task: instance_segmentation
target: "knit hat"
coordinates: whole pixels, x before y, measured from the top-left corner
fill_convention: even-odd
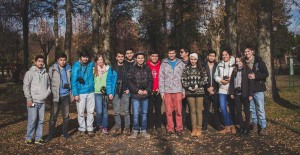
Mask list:
[[[135,59],[138,55],[142,55],[146,56],[145,52],[141,51],[137,52],[135,55]]]
[[[191,53],[189,57],[191,58],[192,57],[196,58],[198,61],[198,54],[196,53]]]

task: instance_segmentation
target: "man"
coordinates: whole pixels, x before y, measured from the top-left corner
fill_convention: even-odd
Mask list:
[[[251,79],[254,79],[255,83],[253,99],[250,102],[250,109],[252,117],[252,121],[253,129],[257,130],[257,125],[258,123],[260,127],[259,134],[261,136],[263,136],[267,134],[266,129],[267,124],[266,121],[264,105],[264,93],[262,92],[266,91],[266,89],[265,82],[267,77],[269,76],[267,68],[265,63],[262,59],[257,56],[254,55],[254,51],[251,47],[247,47],[244,52],[244,55],[246,59],[247,63],[248,67],[249,66],[253,73],[252,73],[247,76]]]
[[[89,137],[94,137],[93,127],[94,117],[93,113],[94,113],[95,102],[94,89],[94,77],[93,72],[94,62],[90,60],[90,56],[88,52],[89,51],[82,51],[79,56],[79,60],[74,63],[72,71],[71,83],[72,85],[72,93],[73,93],[76,104],[78,115],[79,130],[80,136],[83,136],[87,130],[87,132]],[[87,117],[86,122],[84,116],[85,108],[87,112]]]
[[[219,131],[222,130],[222,129],[219,116],[220,110],[219,111],[218,94],[217,96],[218,88],[218,84],[214,79],[214,74],[216,70],[216,68],[218,64],[215,59],[216,57],[216,52],[212,50],[208,52],[207,60],[204,64],[205,69],[208,76],[208,84],[206,88],[204,99],[204,105],[203,118],[202,131],[206,131],[209,119],[210,112],[209,112],[211,105],[212,104],[214,112],[213,116],[216,129]]]
[[[154,131],[154,127],[155,125],[155,130],[159,133],[161,133],[161,127],[162,121],[161,110],[162,102],[161,97],[159,91],[159,74],[161,63],[158,59],[159,59],[159,56],[157,52],[156,51],[152,51],[150,54],[150,58],[147,62],[147,64],[151,70],[153,79],[153,83],[152,92],[149,100],[148,113],[148,129],[149,133],[152,133]],[[154,114],[153,109],[155,109],[155,113]]]
[[[70,86],[71,66],[65,62],[67,62],[67,57],[65,53],[60,53],[57,58],[57,62],[50,67],[49,70],[49,74],[51,82],[52,97],[53,101],[51,105],[50,117],[49,126],[49,134],[47,138],[46,137],[46,142],[50,141],[53,137],[55,132],[55,125],[57,120],[59,109],[62,108],[63,124],[63,135],[66,139],[70,139],[70,135],[68,133],[69,111],[70,101],[71,103],[70,96],[71,93]]]
[[[182,101],[182,118],[183,128],[186,129],[187,129],[186,120],[187,113],[186,111],[188,103],[186,98],[185,97]],[[188,49],[184,48],[183,48],[181,49],[180,50],[180,56],[182,60],[182,61],[186,66],[189,62],[189,57],[190,51]]]
[[[129,49],[125,51],[125,59],[126,57],[125,62],[127,69],[128,72],[129,70],[132,66],[133,66],[135,62],[133,49]]]
[[[180,137],[182,134],[183,129],[182,122],[182,99],[185,98],[185,93],[183,88],[182,87],[181,79],[183,71],[185,65],[182,61],[182,60],[176,58],[176,52],[174,48],[170,48],[167,54],[168,58],[165,58],[162,62],[159,74],[159,89],[161,96],[162,100],[166,100],[165,101],[167,120],[167,124],[166,128],[169,135],[173,134],[176,132]],[[173,118],[172,114],[175,109],[176,117],[176,127],[174,131],[174,125]]]
[[[28,121],[27,126],[27,130],[25,143],[28,144],[32,144],[34,143],[39,144],[43,144],[44,140],[42,139],[43,133],[43,127],[45,108],[45,101],[51,92],[50,88],[50,84],[49,75],[44,67],[44,57],[41,55],[37,55],[35,58],[35,65],[31,67],[29,71],[26,72],[24,79],[23,89],[25,97],[27,101]],[[33,136],[35,132],[35,140],[33,143]]]
[[[124,130],[125,134],[129,136],[131,134],[130,131],[130,124],[129,103],[129,90],[127,84],[127,73],[126,66],[124,63],[124,54],[120,52],[118,52],[116,56],[116,60],[117,60],[116,64],[112,65],[112,66],[108,71],[107,79],[106,84],[106,88],[107,94],[109,98],[113,103],[113,104],[115,123],[114,127],[112,128],[112,132],[117,135],[122,134],[121,123],[120,110],[120,106],[122,106],[122,110],[125,114],[124,118],[125,122],[125,126]]]

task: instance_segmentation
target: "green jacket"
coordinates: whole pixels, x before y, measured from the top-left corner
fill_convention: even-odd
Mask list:
[[[106,71],[101,75],[103,76],[98,76],[96,77],[95,75],[94,79],[95,85],[94,84],[95,89],[95,93],[100,94],[102,94],[100,91],[103,86],[106,87],[106,82],[108,71],[110,67],[111,66],[106,65]]]

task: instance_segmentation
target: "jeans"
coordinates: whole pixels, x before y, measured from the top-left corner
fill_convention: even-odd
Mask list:
[[[241,96],[242,95],[235,95],[234,102],[235,100],[236,110],[236,111],[238,123],[239,124],[241,129],[249,129],[250,123],[250,104],[249,99],[247,96],[246,98]],[[244,107],[245,121],[245,122],[244,124],[242,113],[242,106]]]
[[[227,102],[228,100],[228,105],[229,105],[230,112],[231,112],[232,107],[231,109],[230,107],[232,106],[232,103],[229,102],[231,101],[227,99],[229,99],[229,95],[225,94],[219,94],[219,101],[220,107],[223,117],[224,121],[224,125],[227,126],[229,126],[233,124],[230,113],[229,113],[228,114],[227,107]]]
[[[103,94],[95,94],[95,101],[96,117],[96,123],[97,125],[102,127],[103,128],[107,128],[108,120],[108,116],[107,103],[105,99],[103,98]]]
[[[267,127],[266,119],[264,105],[264,93],[262,92],[258,92],[254,94],[253,98],[250,102],[250,109],[252,118],[252,122],[253,124],[257,124],[258,123],[262,129]]]
[[[202,124],[203,116],[202,118],[203,102],[203,97],[187,97],[187,100],[189,105],[191,118],[192,128],[196,128],[200,129],[202,128]]]
[[[213,110],[213,120],[216,126],[219,126],[221,124],[220,117],[220,109],[218,101],[218,94],[212,94],[214,95],[206,94],[205,93],[204,99],[204,103],[203,120],[203,125],[207,125],[209,120],[210,112],[210,108],[212,104]]]
[[[120,96],[116,94],[114,97],[113,102],[114,115],[115,121],[115,128],[121,128],[121,122],[120,109],[122,105],[122,113],[126,114],[125,115],[124,118],[125,124],[125,128],[130,128],[130,121],[129,104],[129,94],[125,94],[125,92],[120,99],[119,97]]]
[[[30,140],[33,139],[34,131],[35,133],[35,141],[38,141],[42,139],[43,131],[43,126],[45,110],[45,104],[43,103],[33,103],[36,104],[32,107],[27,106],[28,116],[27,130],[26,135],[26,140]]]
[[[69,114],[70,100],[70,96],[68,95],[59,98],[59,102],[52,102],[51,106],[50,117],[50,123],[49,128],[53,128],[51,129],[54,130],[58,115],[60,108],[62,108],[62,114],[64,123],[63,126],[63,131],[67,131],[68,129],[68,124],[65,124],[68,122],[69,118]]]
[[[84,132],[87,130],[88,131],[93,131],[94,112],[95,104],[95,98],[94,93],[89,93],[91,94],[80,94],[80,100],[76,102],[77,109],[78,115],[78,120],[79,126],[78,130]],[[87,119],[85,122],[84,112],[86,108],[87,114]]]
[[[149,98],[148,109],[148,128],[151,129],[155,126],[156,130],[157,128],[161,128],[162,120],[161,108],[162,104],[162,100],[160,94],[156,94],[158,95],[151,95],[150,100]],[[155,112],[154,114],[153,110],[154,108]]]
[[[175,121],[176,119],[176,131],[180,131],[183,130],[182,121],[182,93],[165,93],[165,102],[167,121],[166,130],[169,132],[174,132],[173,112],[174,110],[176,114]]]
[[[141,128],[141,132],[142,131],[147,129],[147,120],[148,104],[148,99],[140,100],[132,98],[132,102],[133,116],[133,130],[139,131]],[[141,126],[140,127],[139,122],[141,122]]]

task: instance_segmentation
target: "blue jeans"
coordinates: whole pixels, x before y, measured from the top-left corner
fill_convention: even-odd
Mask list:
[[[233,124],[232,121],[231,117],[227,110],[227,103],[229,95],[225,94],[219,94],[219,103],[222,114],[224,120],[224,124],[225,126],[229,126]],[[230,102],[229,104],[231,104]]]
[[[264,105],[264,93],[262,92],[258,92],[254,94],[253,98],[250,102],[250,108],[252,120],[253,125],[254,124],[259,124],[261,128],[266,128],[267,122],[266,124],[266,119]]]
[[[113,102],[114,115],[115,121],[115,128],[121,128],[121,114],[120,109],[122,105],[122,113],[124,113],[125,114],[124,119],[125,124],[125,128],[130,128],[130,121],[129,104],[129,94],[125,94],[125,92],[120,99],[119,97],[120,96],[116,94],[114,97]]]
[[[137,131],[141,130],[142,131],[147,129],[147,120],[148,104],[148,99],[141,100],[135,99],[132,98],[132,102],[133,116],[133,129]],[[139,122],[141,122],[141,126],[140,128]],[[140,118],[142,120],[139,120],[139,116]]]
[[[91,94],[80,94],[80,99],[76,104],[78,115],[78,120],[79,126],[78,130],[84,132],[87,130],[88,131],[93,131],[94,114],[95,102],[95,98],[94,93],[89,93]],[[87,114],[87,119],[85,122],[85,118],[84,114],[86,108]]]
[[[108,118],[107,102],[106,101],[103,97],[103,94],[95,94],[95,101],[96,117],[96,123],[98,126],[102,126],[102,128],[107,128]]]
[[[32,107],[27,106],[28,116],[27,131],[26,136],[26,140],[30,140],[33,139],[33,135],[35,131],[35,141],[41,140],[42,139],[43,129],[44,116],[45,110],[45,104],[43,103],[33,103],[36,104]]]

